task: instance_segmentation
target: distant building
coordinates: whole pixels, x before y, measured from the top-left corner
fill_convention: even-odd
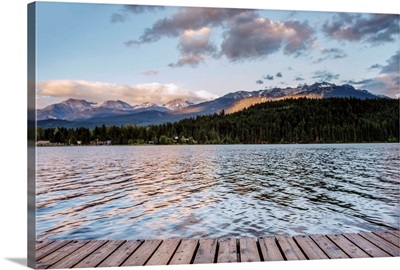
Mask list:
[[[36,142],[36,144],[37,146],[50,145],[50,141],[40,140]]]
[[[95,141],[90,141],[90,145],[112,145],[112,141],[111,140],[101,141],[96,139]]]

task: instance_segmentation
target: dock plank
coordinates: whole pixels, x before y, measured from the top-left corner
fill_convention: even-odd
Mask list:
[[[107,242],[107,240],[97,240],[95,241],[91,241],[70,254],[51,266],[53,268],[71,268],[76,265],[82,260],[96,250]]]
[[[37,260],[36,267],[38,269],[43,269],[48,268],[81,247],[89,243],[89,241],[79,240],[81,241],[72,241],[51,253],[39,260]]]
[[[150,260],[145,264],[147,265],[167,265],[172,256],[177,248],[180,242],[180,239],[165,239],[167,240],[163,240],[163,241],[155,253],[151,256]]]
[[[42,248],[52,243],[54,243],[54,241],[49,240],[45,240],[43,241],[37,241],[36,244],[35,248],[36,250],[37,251]]]
[[[375,234],[392,244],[398,247],[400,247],[400,237],[397,236],[388,232],[372,232]]]
[[[357,246],[350,241],[342,235],[335,234],[331,234],[326,236],[333,242],[349,256],[349,257],[354,258],[368,258],[370,257],[367,253]]]
[[[181,239],[121,240],[45,240],[36,242],[36,268],[40,269],[53,268],[77,268],[100,267],[136,266],[149,265],[169,265],[186,264],[243,262],[291,260],[357,258],[382,257],[400,256],[400,231],[396,230],[384,231],[337,234],[318,235],[305,235],[289,236],[285,235],[254,238],[247,237],[243,238],[201,239]]]
[[[306,260],[305,256],[297,245],[291,237],[287,236],[277,236],[276,238],[281,248],[283,253],[287,260]]]
[[[257,262],[261,261],[258,251],[256,239],[252,238],[240,238],[239,242],[240,250],[240,258],[241,262]]]
[[[349,233],[347,234],[343,234],[344,238],[345,237],[359,247],[365,252],[368,254],[372,257],[390,257],[390,255],[378,247],[359,235],[355,233]]]
[[[217,262],[220,263],[227,263],[236,262],[238,261],[237,248],[236,239],[234,238],[224,238],[219,240],[219,248],[217,258]]]
[[[194,239],[185,239],[183,240],[182,240],[177,250],[173,256],[169,264],[173,265],[182,264],[190,264],[193,257],[198,244],[198,240]]]
[[[388,232],[397,236],[398,237],[400,237],[400,230],[392,230],[388,231]]]
[[[319,246],[330,259],[334,259],[349,258],[349,256],[345,253],[329,239],[326,236],[322,235],[310,235],[311,239]]]
[[[73,267],[80,268],[92,268],[97,266],[98,265],[113,252],[126,241],[120,240],[118,241],[109,241],[85,258],[76,265]]]
[[[36,261],[38,261],[50,254],[62,247],[66,245],[72,241],[69,240],[63,240],[59,241],[55,241],[48,245],[40,249],[36,252]]]
[[[161,244],[162,240],[155,240],[151,239],[153,240],[146,240],[121,266],[143,266],[146,262],[156,250],[160,244]]]
[[[378,246],[386,252],[390,254],[392,256],[400,256],[400,248],[390,243],[376,235],[372,233],[368,233],[362,232],[358,234],[360,235],[369,241],[373,243]]]
[[[209,263],[213,263],[216,254],[217,240],[217,239],[212,238],[214,239],[200,239],[199,242],[199,247],[195,256],[194,263],[193,261],[194,264]]]
[[[275,237],[260,237],[259,240],[260,249],[263,257],[264,261],[283,261],[284,259],[282,255],[276,242]]]
[[[124,261],[144,242],[141,240],[128,240],[120,246],[110,255],[102,262],[97,266],[102,267],[116,267],[121,266]]]
[[[303,235],[298,235],[300,236],[295,236],[293,237],[297,243],[301,248],[307,257],[307,258],[311,260],[318,259],[329,259],[329,258],[321,249],[309,236]]]

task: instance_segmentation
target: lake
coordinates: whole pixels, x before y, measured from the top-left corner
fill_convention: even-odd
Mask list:
[[[229,237],[247,236],[252,237],[282,234],[317,234],[366,231],[399,228],[400,144],[312,144],[306,145],[235,145],[105,146],[37,147],[37,239],[127,239]]]

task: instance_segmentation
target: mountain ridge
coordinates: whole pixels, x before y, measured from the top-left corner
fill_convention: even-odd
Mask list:
[[[277,88],[249,91],[238,91],[229,93],[216,99],[195,104],[181,99],[174,99],[160,106],[154,103],[147,102],[133,106],[121,100],[111,100],[98,104],[76,99],[69,99],[60,103],[50,105],[43,109],[38,111],[37,115],[38,123],[43,120],[63,120],[71,122],[81,123],[87,126],[89,122],[94,122],[98,123],[102,121],[108,125],[113,125],[113,123],[128,123],[145,125],[152,124],[157,124],[176,121],[185,118],[222,112],[232,113],[256,104],[268,101],[290,98],[318,98],[341,97],[350,97],[362,99],[366,99],[389,98],[385,96],[379,96],[371,93],[366,90],[357,90],[352,86],[347,84],[338,86],[338,85],[323,82],[310,85],[300,85],[296,87]]]

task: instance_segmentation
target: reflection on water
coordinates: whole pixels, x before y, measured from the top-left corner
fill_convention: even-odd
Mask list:
[[[399,194],[400,157],[399,144],[345,144],[341,145],[241,145],[219,146],[161,146],[61,147],[37,148],[37,238],[66,239],[133,239],[186,237],[229,237],[292,234],[354,232],[395,227],[399,225]]]

